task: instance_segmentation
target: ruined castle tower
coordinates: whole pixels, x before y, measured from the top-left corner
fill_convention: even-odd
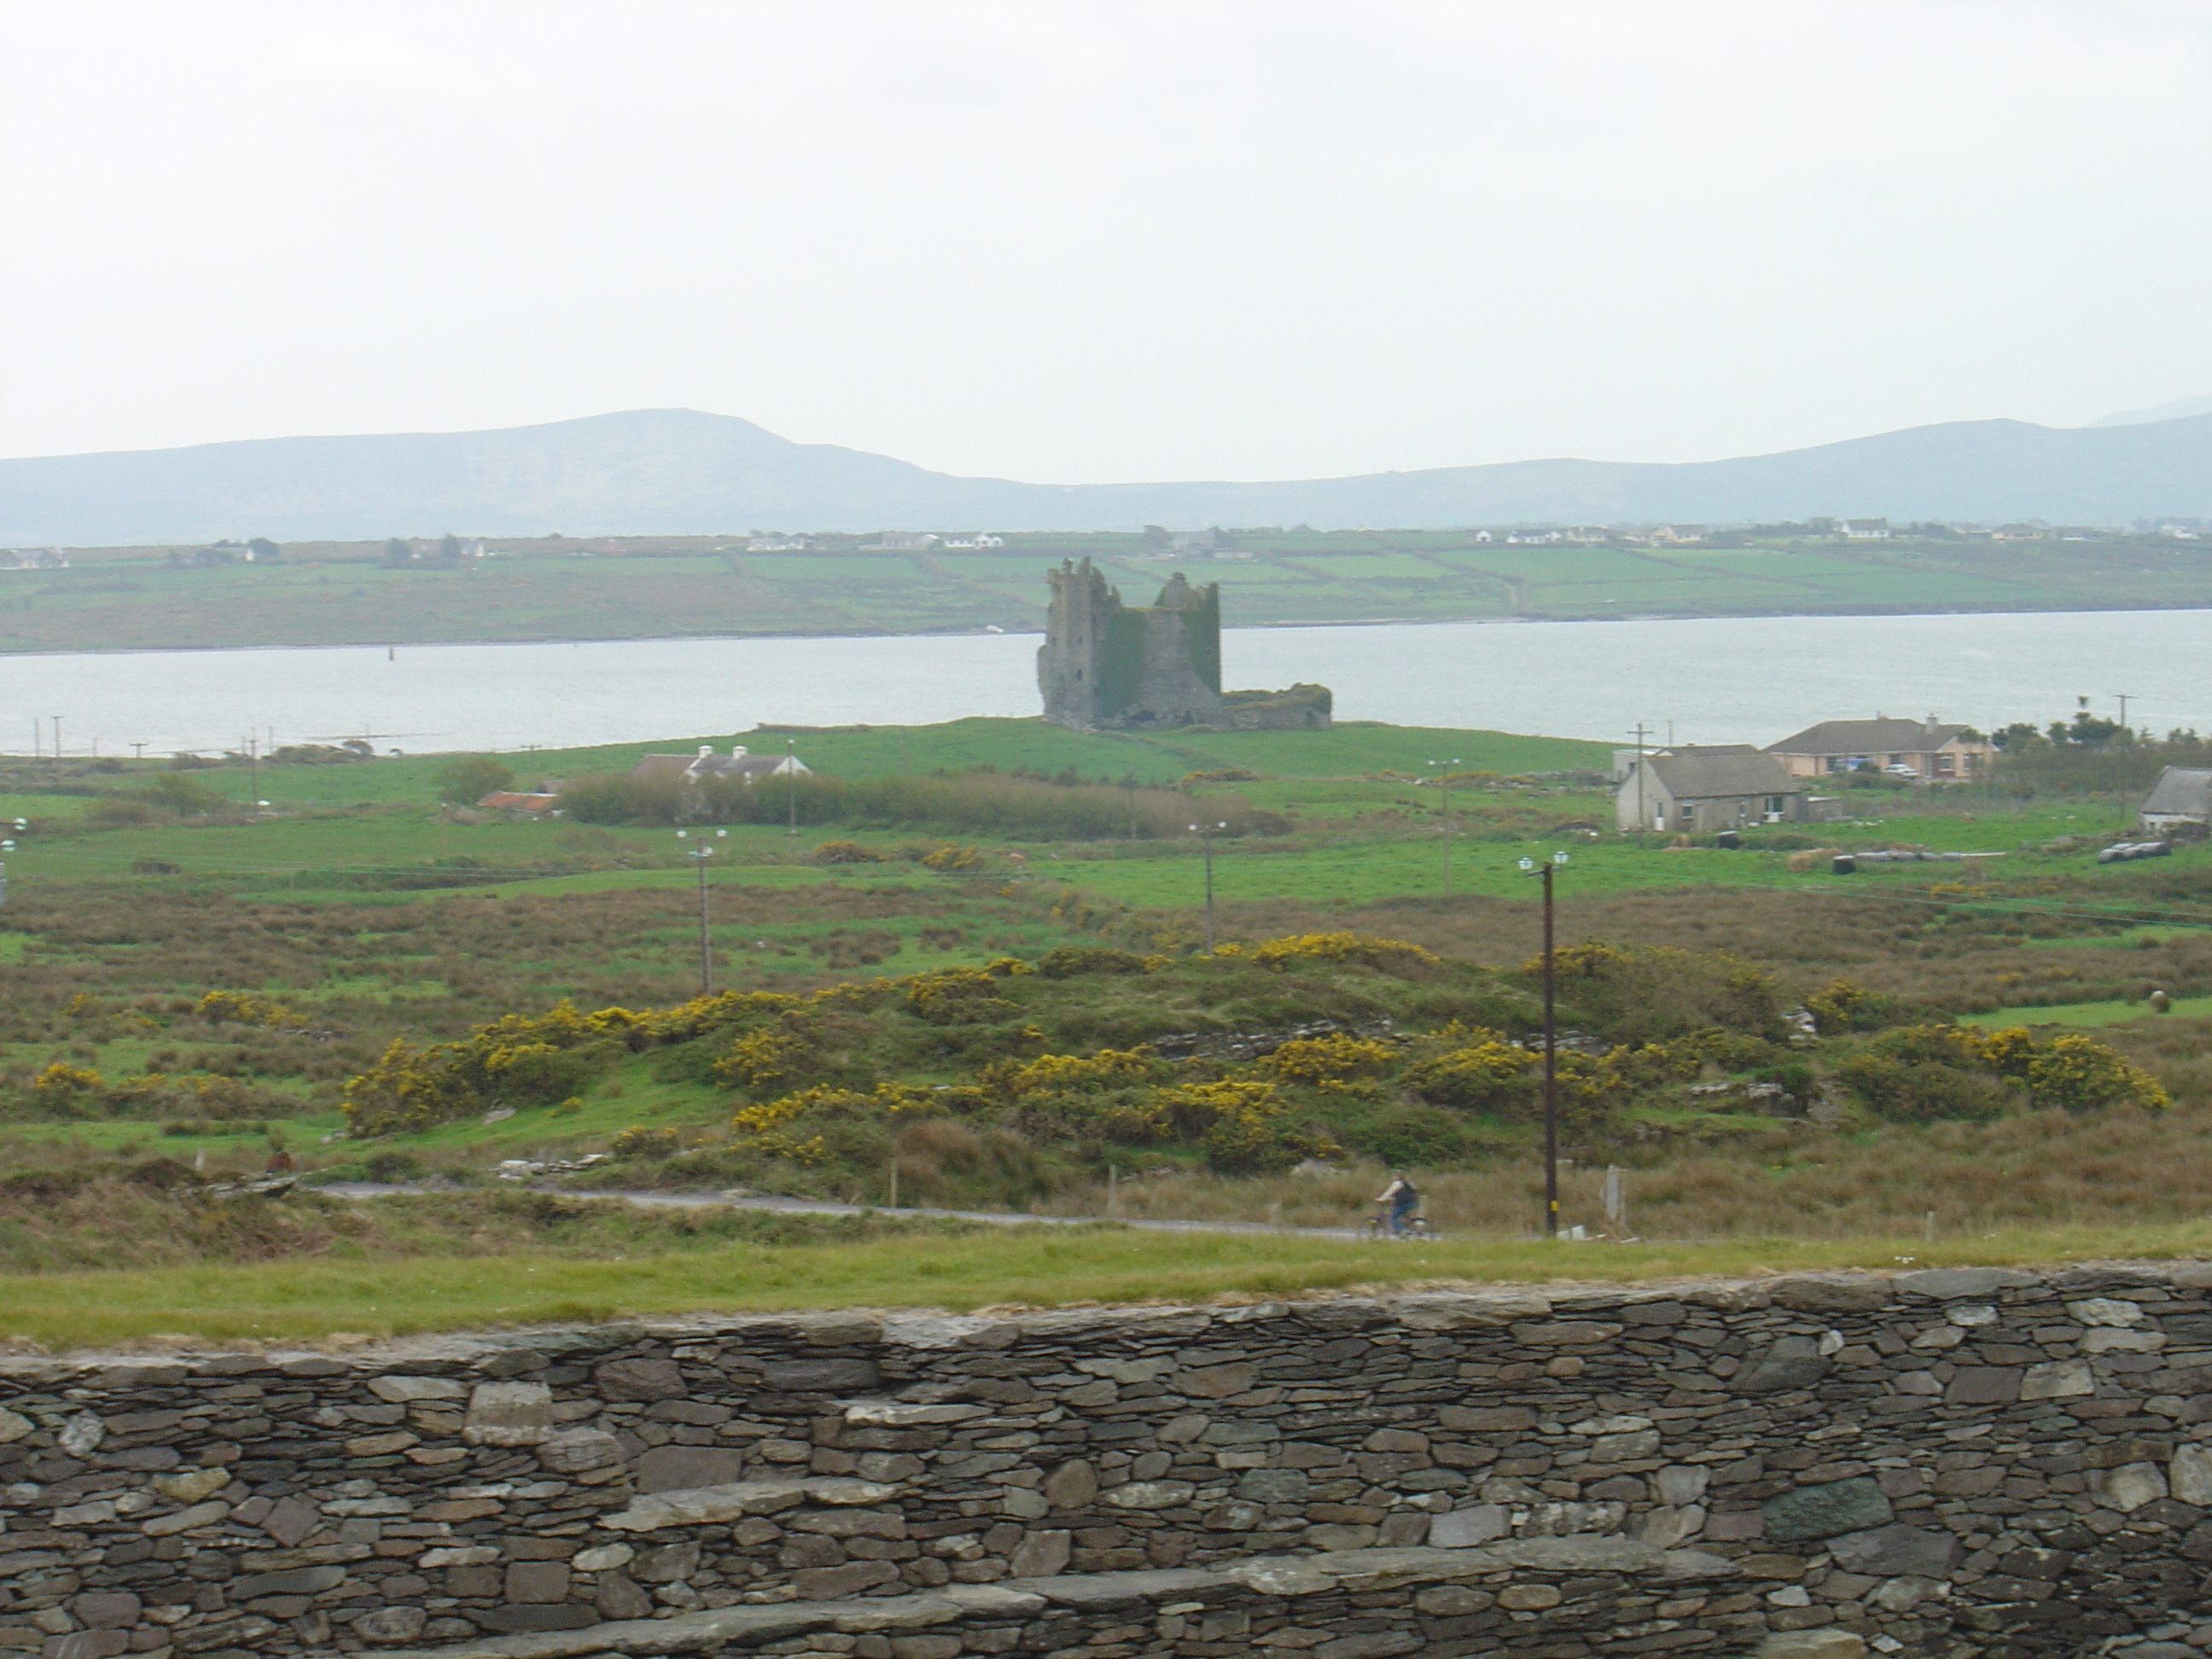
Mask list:
[[[1220,690],[1220,605],[1218,583],[1195,589],[1177,571],[1151,607],[1128,607],[1088,558],[1048,573],[1052,592],[1038,672],[1046,720],[1071,727],[1223,724],[1224,708]]]

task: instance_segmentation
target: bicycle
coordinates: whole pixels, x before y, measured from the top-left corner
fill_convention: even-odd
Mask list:
[[[1418,1214],[1407,1218],[1401,1230],[1392,1230],[1386,1213],[1378,1206],[1377,1212],[1364,1222],[1361,1232],[1367,1242],[1400,1242],[1415,1239],[1434,1240],[1441,1236],[1425,1215]]]

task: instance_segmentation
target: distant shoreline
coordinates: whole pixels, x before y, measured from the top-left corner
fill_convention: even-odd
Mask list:
[[[0,649],[0,659],[316,651],[434,650],[459,648],[805,640],[956,640],[997,637],[1042,639],[1042,627],[904,631],[880,629],[759,630],[702,633],[524,635],[410,641],[386,639],[308,642]],[[2212,615],[2212,602],[2128,605],[1863,606],[1844,609],[1784,608],[1736,611],[1639,611],[1613,614],[1560,616],[1397,617],[1280,621],[1224,626],[1224,633],[1274,633],[1291,629],[1572,625],[1681,622],[1748,622],[1785,619],[1818,620],[1929,616],[1986,617],[2204,611]]]

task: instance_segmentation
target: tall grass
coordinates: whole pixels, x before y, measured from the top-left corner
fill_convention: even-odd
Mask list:
[[[1833,1240],[1925,1234],[1954,1239],[2004,1231],[2188,1224],[2212,1214],[2212,1111],[2200,1107],[2154,1115],[2128,1109],[2091,1113],[2029,1112],[1985,1123],[1958,1122],[1841,1134],[1791,1124],[1674,1152],[1623,1147],[1629,1231],[1643,1239],[1687,1241],[1772,1237]],[[1232,1181],[1178,1170],[1133,1170],[1111,1194],[1112,1213],[1125,1218],[1273,1223],[1299,1227],[1348,1226],[1366,1218],[1388,1176],[1378,1165],[1325,1174]],[[1447,1231],[1505,1237],[1534,1233],[1542,1216],[1543,1172],[1539,1159],[1523,1154],[1474,1171],[1414,1172],[1432,1220]],[[1602,1229],[1603,1155],[1563,1170],[1563,1224]],[[1051,1206],[1054,1213],[1106,1215],[1110,1196],[1103,1184],[1062,1195]]]
[[[1234,796],[1196,796],[1158,787],[1058,781],[976,769],[955,773],[849,778],[818,774],[745,783],[716,776],[695,785],[607,774],[573,780],[562,791],[562,811],[580,822],[611,824],[781,823],[794,817],[801,826],[932,830],[1030,840],[1091,841],[1184,836],[1194,823],[1226,823],[1230,835],[1275,831],[1281,821]]]

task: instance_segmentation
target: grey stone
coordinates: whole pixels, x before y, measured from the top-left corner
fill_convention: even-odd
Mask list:
[[[592,1428],[575,1428],[555,1432],[537,1448],[539,1461],[547,1469],[561,1474],[576,1474],[617,1464],[624,1461],[622,1445],[612,1435]],[[741,1470],[734,1468],[719,1479],[735,1480]],[[711,1480],[691,1484],[716,1484]]]
[[[1028,1532],[1007,1559],[1010,1571],[1014,1577],[1024,1578],[1052,1577],[1063,1571],[1071,1557],[1072,1532],[1066,1529],[1042,1529]]]
[[[536,1445],[549,1438],[554,1428],[551,1393],[544,1383],[501,1381],[477,1384],[471,1392],[463,1428],[463,1439],[473,1444],[503,1446]]]
[[[2154,1462],[2136,1462],[2106,1469],[2092,1471],[2089,1476],[2090,1490],[2104,1507],[2129,1513],[2168,1494],[2165,1475]]]
[[[2040,1282],[2036,1274],[2013,1269],[1985,1268],[1917,1269],[1893,1275],[1891,1281],[1898,1290],[1932,1299],[1947,1300],[1987,1297],[2003,1289],[2027,1287]]]
[[[1164,1510],[1188,1504],[1196,1489],[1191,1482],[1176,1480],[1134,1481],[1108,1490],[1102,1495],[1104,1502],[1115,1507],[1144,1510]]]
[[[1959,1366],[1946,1389],[1944,1398],[1949,1404],[2009,1404],[2020,1398],[2025,1374],[2021,1367]]]
[[[1753,1652],[1753,1659],[1860,1659],[1866,1652],[1866,1641],[1855,1632],[1831,1626],[1808,1630],[1771,1633]]]
[[[2177,1447],[2169,1465],[2168,1476],[2171,1495],[2177,1501],[2199,1508],[2212,1508],[2212,1446],[2201,1443],[2188,1443]]]
[[[475,1621],[493,1631],[515,1633],[587,1629],[601,1622],[594,1608],[573,1602],[504,1606],[471,1613]]]
[[[420,1607],[389,1606],[374,1610],[354,1621],[353,1629],[364,1641],[379,1645],[392,1645],[419,1638],[428,1616]]]
[[[743,1480],[745,1455],[736,1447],[669,1444],[650,1448],[638,1458],[634,1481],[639,1492],[656,1493],[732,1485]]]
[[[77,1596],[70,1604],[70,1610],[80,1623],[90,1629],[126,1628],[138,1622],[143,1605],[139,1595],[125,1592],[96,1592]],[[234,1599],[243,1600],[234,1583],[230,1592]]]
[[[792,1582],[800,1599],[810,1601],[835,1601],[861,1594],[878,1585],[897,1580],[897,1568],[886,1561],[860,1561],[837,1566],[801,1570],[793,1574]]]
[[[1838,1565],[1850,1571],[1875,1577],[1914,1577],[1935,1579],[1947,1578],[1963,1557],[1963,1547],[1952,1534],[1899,1523],[1829,1537],[1825,1547]]]
[[[1729,1383],[1736,1394],[1781,1392],[1808,1388],[1823,1378],[1830,1368],[1830,1360],[1820,1353],[1816,1338],[1785,1335],[1776,1340],[1754,1364],[1739,1371]]]
[[[1659,1501],[1667,1505],[1680,1507],[1694,1504],[1705,1495],[1710,1481],[1710,1470],[1703,1465],[1673,1465],[1658,1470],[1654,1477]]]
[[[1796,1489],[1768,1498],[1761,1505],[1767,1539],[1777,1540],[1824,1539],[1881,1527],[1893,1519],[1891,1502],[1873,1479],[1858,1477]]]
[[[316,1510],[292,1497],[279,1498],[258,1523],[262,1530],[287,1547],[296,1547],[322,1522],[322,1517]]]
[[[41,1644],[41,1659],[112,1659],[127,1650],[130,1644],[130,1632],[121,1629],[86,1629],[52,1638]]]
[[[2092,1395],[2096,1392],[2096,1380],[2087,1360],[2073,1359],[2032,1364],[2024,1370],[2018,1396],[2022,1401]]]
[[[1089,1507],[1096,1499],[1099,1489],[1095,1471],[1086,1460],[1072,1460],[1055,1468],[1042,1486],[1042,1497],[1053,1509],[1079,1510]]]
[[[1509,1530],[1506,1511],[1498,1504],[1482,1504],[1434,1516],[1426,1540],[1431,1547],[1450,1549],[1471,1548],[1503,1535]]]
[[[858,1359],[811,1359],[769,1362],[764,1368],[763,1381],[768,1388],[785,1393],[829,1393],[873,1391],[880,1386],[880,1372],[874,1362]]]
[[[1877,1276],[1828,1277],[1825,1276],[1805,1276],[1778,1279],[1766,1287],[1775,1305],[1802,1311],[1828,1312],[1869,1312],[1888,1306],[1893,1299],[1890,1279]]]
[[[268,1595],[313,1595],[339,1586],[348,1577],[344,1566],[324,1565],[249,1576],[231,1581],[227,1592],[234,1601],[245,1601]]]
[[[642,1620],[649,1617],[654,1606],[650,1596],[641,1586],[620,1572],[601,1572],[596,1585],[596,1606],[599,1613],[608,1620]]]
[[[679,1367],[671,1360],[657,1358],[635,1358],[608,1362],[595,1368],[592,1376],[598,1392],[605,1399],[623,1401],[649,1402],[688,1397],[688,1389]]]
[[[468,1385],[452,1378],[424,1376],[392,1376],[370,1378],[367,1387],[380,1400],[392,1403],[405,1404],[425,1400],[448,1400],[464,1398],[470,1391]]]

